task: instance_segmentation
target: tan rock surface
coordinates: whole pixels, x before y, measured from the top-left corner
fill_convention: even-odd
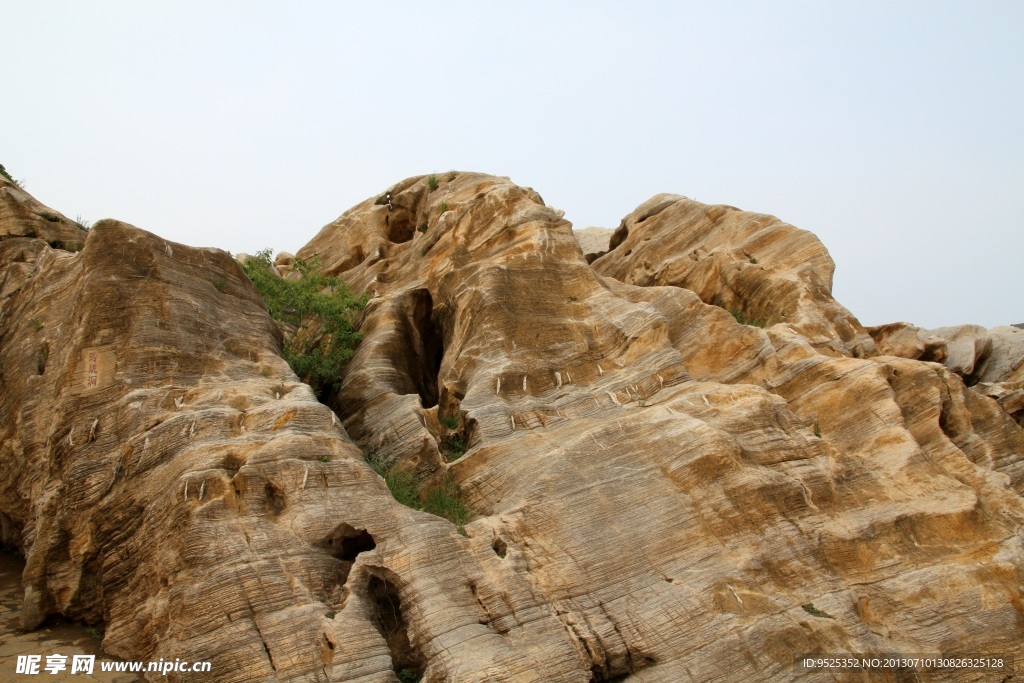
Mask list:
[[[529,192],[499,179],[463,173],[431,193],[422,177],[393,186],[394,212],[367,200],[324,229],[298,256],[318,256],[357,287],[372,287],[377,295],[366,311],[365,339],[353,362],[336,405],[356,443],[379,456],[415,467],[424,477],[446,471],[455,477],[479,516],[466,531],[520,557],[535,596],[553,606],[575,638],[597,681],[631,673],[637,681],[791,679],[793,657],[811,651],[923,651],[994,648],[1020,652],[1021,537],[1024,434],[993,402],[967,391],[956,376],[926,364],[893,358],[864,359],[836,356],[874,351],[874,345],[853,317],[830,297],[831,261],[814,237],[766,217],[748,218],[674,198],[648,204],[624,223],[633,226],[667,209],[693,213],[713,246],[708,211],[743,236],[747,219],[756,223],[739,244],[757,244],[766,264],[747,290],[745,276],[712,286],[711,272],[700,272],[708,296],[753,294],[793,303],[793,321],[766,331],[738,324],[730,314],[677,286],[635,287],[594,273],[612,271],[624,281],[660,286],[655,254],[671,265],[676,250],[657,246],[658,233],[651,234],[649,259],[638,229],[590,269],[580,257],[568,224]],[[459,418],[471,451],[450,465],[438,447],[438,416]],[[746,270],[729,249],[715,247],[722,270]],[[616,260],[617,249],[635,247],[633,261]],[[828,613],[833,619],[812,616],[804,604]],[[803,268],[789,254],[795,251],[811,262]],[[422,234],[395,228],[426,224]]]
[[[753,213],[722,205],[706,205],[678,195],[662,194],[649,199],[623,220],[610,242],[611,251],[593,263],[598,273],[641,286],[676,286],[694,291],[703,301],[733,311],[741,318],[761,326],[777,327],[778,335],[792,330],[808,340],[817,350],[833,355],[869,356],[875,353],[874,343],[854,316],[831,297],[834,264],[823,244],[813,235],[765,214]]]
[[[212,660],[215,680],[392,681],[398,668],[425,669],[424,681],[634,681],[834,680],[834,675],[794,670],[793,659],[812,652],[999,652],[1024,661],[1024,431],[991,399],[967,389],[957,375],[934,363],[880,355],[855,318],[830,297],[831,259],[813,236],[770,218],[667,196],[647,203],[626,219],[614,249],[590,267],[562,215],[507,179],[460,172],[431,191],[426,176],[392,186],[393,209],[369,199],[324,228],[297,256],[321,259],[329,271],[376,295],[366,307],[362,341],[333,403],[345,429],[280,360],[277,334],[253,289],[227,254],[177,245],[113,220],[96,225],[79,255],[34,245],[30,274],[3,302],[0,464],[9,475],[0,486],[0,517],[5,543],[19,545],[28,557],[22,618],[32,624],[51,612],[106,623],[106,651],[133,659],[184,656]],[[475,514],[463,536],[446,520],[400,506],[361,458],[366,454],[414,471],[424,480],[452,477]],[[735,304],[751,316],[768,302],[787,305],[787,320],[766,329],[740,324],[725,309]],[[455,419],[469,451],[448,463],[443,420]],[[991,672],[963,672],[925,680],[992,680]],[[2,240],[0,260],[9,269],[16,244]],[[695,250],[712,262],[695,267],[680,262]]]
[[[989,329],[974,325],[953,326],[928,330],[906,323],[894,323],[868,329],[880,350],[886,354],[941,363],[964,379],[965,383],[979,393],[996,399],[1004,409],[1019,423],[1024,422],[1024,330],[1014,326],[1001,326]]]
[[[609,228],[593,227],[588,228],[573,230],[573,236],[579,245],[589,263],[608,251],[610,241],[615,231]]]

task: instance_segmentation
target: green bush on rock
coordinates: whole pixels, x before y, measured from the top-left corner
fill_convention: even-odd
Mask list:
[[[366,304],[366,297],[356,297],[338,277],[322,274],[317,261],[295,260],[292,265],[292,277],[282,278],[275,272],[269,249],[257,253],[241,264],[242,269],[263,296],[271,316],[281,327],[285,338],[284,357],[299,378],[310,385],[319,397],[324,398],[338,384],[343,369],[362,337],[356,330],[355,321]]]

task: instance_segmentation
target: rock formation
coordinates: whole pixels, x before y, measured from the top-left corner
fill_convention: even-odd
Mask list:
[[[882,352],[896,356],[940,363],[961,377],[967,385],[979,393],[997,399],[1002,407],[1020,423],[1024,420],[1024,331],[1016,326],[1000,326],[989,330],[972,324],[927,330],[905,323],[894,323],[869,329]]]
[[[1024,654],[1024,431],[996,401],[966,387],[957,369],[897,353],[895,333],[873,336],[831,296],[832,261],[816,237],[770,217],[659,194],[625,219],[604,254],[589,264],[567,221],[532,191],[491,175],[462,173],[402,181],[341,215],[298,253],[371,295],[361,326],[364,338],[329,409],[298,382],[280,357],[280,337],[253,287],[226,253],[177,245],[114,220],[97,223],[78,254],[54,248],[37,236],[2,239],[0,465],[9,473],[0,487],[2,540],[26,553],[23,618],[29,627],[53,612],[106,625],[104,648],[127,659],[210,659],[215,680],[394,681],[399,670],[423,673],[425,681],[633,681],[832,680],[832,675],[796,670],[794,659],[814,652]],[[474,513],[466,528],[398,504],[364,457],[426,482],[451,481]],[[0,235],[16,235],[13,202],[29,202],[0,187]],[[456,460],[444,445],[451,428],[463,435],[468,451]],[[992,672],[958,672],[956,680],[990,680]]]
[[[609,228],[592,227],[573,231],[573,235],[589,263],[608,252],[610,241],[615,231]]]

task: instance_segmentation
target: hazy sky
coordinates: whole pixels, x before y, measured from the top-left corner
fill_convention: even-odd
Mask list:
[[[0,162],[41,201],[70,216],[119,218],[178,242],[249,252],[265,247],[294,252],[344,210],[407,176],[456,169],[495,173],[534,188],[578,227],[612,226],[648,197],[664,191],[770,214],[818,234],[837,263],[834,294],[867,325],[906,319],[927,327],[969,322],[990,326],[1024,321],[1024,2],[827,2],[473,2],[33,2],[4,3],[0,35],[3,52]]]

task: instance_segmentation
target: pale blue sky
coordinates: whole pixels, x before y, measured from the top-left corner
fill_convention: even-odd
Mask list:
[[[3,53],[0,162],[40,200],[71,216],[119,218],[179,242],[250,252],[263,247],[294,251],[344,210],[406,176],[452,169],[491,172],[534,188],[578,227],[613,226],[634,207],[657,192],[670,192],[774,215],[819,235],[836,260],[835,296],[867,325],[906,319],[927,327],[968,322],[990,326],[1024,321],[1024,220],[1024,2],[812,2],[483,3],[33,2],[4,3],[0,35]]]

